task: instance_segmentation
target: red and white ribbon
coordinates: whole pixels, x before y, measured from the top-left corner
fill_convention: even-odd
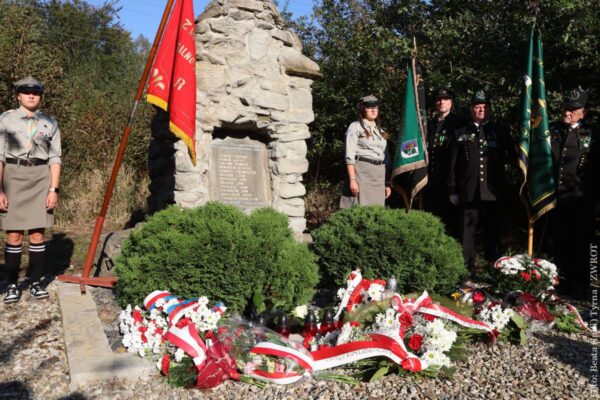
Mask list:
[[[193,324],[189,324],[181,328],[174,326],[170,327],[164,337],[167,340],[179,348],[180,348],[192,358],[194,363],[198,370],[201,370],[205,363],[207,358],[206,353],[207,347],[199,336]]]
[[[356,270],[351,273],[349,278],[347,287],[343,297],[336,313],[333,320],[338,320],[342,312],[347,306],[350,298],[363,279],[360,270]]]
[[[566,308],[573,314],[577,323],[582,329],[588,333],[593,336],[598,336],[598,332],[594,330],[591,329],[583,320],[577,309],[569,303],[565,303]]]
[[[147,311],[151,311],[152,308],[154,308],[156,302],[160,299],[165,298],[171,296],[169,292],[168,291],[164,291],[156,290],[146,296],[143,302],[144,306]]]
[[[407,370],[418,372],[428,367],[427,363],[407,350],[401,338],[385,333],[375,333],[370,335],[371,340],[357,341],[336,346],[324,348],[307,354],[299,350],[269,342],[261,342],[251,349],[250,353],[268,355],[293,360],[307,372],[324,370],[355,362],[361,360],[374,357],[386,357]],[[255,369],[250,375],[259,380],[277,384],[285,384],[294,383],[301,379],[303,375],[296,372],[269,372]]]
[[[190,300],[186,301],[179,304],[170,312],[167,318],[170,325],[176,325],[179,321],[185,314],[188,309],[193,308],[197,308],[199,305],[195,298]]]
[[[361,360],[374,357],[385,357],[406,369],[413,371],[420,371],[428,367],[426,362],[413,354],[407,351],[402,340],[383,333],[370,334],[371,341],[359,341],[347,343],[333,347],[325,348],[310,353],[314,359],[313,369],[316,371],[323,370],[355,362]]]
[[[447,319],[465,327],[483,330],[489,332],[493,331],[492,327],[485,323],[477,320],[466,317],[449,309],[434,303],[426,291],[425,291],[416,299],[409,299],[403,300],[401,296],[395,293],[390,304],[394,310],[399,313],[408,312],[411,314],[417,312]]]

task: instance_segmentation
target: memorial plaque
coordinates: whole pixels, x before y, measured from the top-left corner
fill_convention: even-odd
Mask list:
[[[247,138],[241,139],[230,137],[223,139],[214,139],[212,145],[212,154],[210,172],[211,190],[211,200],[246,208],[256,208],[269,206],[271,194],[270,187],[270,177],[268,173],[268,151],[265,143]]]

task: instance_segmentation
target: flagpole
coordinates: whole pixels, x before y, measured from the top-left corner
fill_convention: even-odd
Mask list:
[[[110,178],[107,187],[101,209],[96,221],[86,259],[84,264],[82,276],[61,275],[57,278],[61,281],[80,284],[80,288],[82,295],[86,292],[85,284],[97,286],[113,287],[116,282],[116,277],[90,277],[90,273],[95,257],[95,253],[103,227],[107,210],[112,196],[116,180],[122,161],[129,135],[131,131],[134,117],[143,94],[157,51],[158,45],[163,35],[168,18],[175,0],[168,0],[151,49],[142,75],[140,79],[135,97],[130,112],[129,118],[121,139],[120,146],[115,160]]]
[[[533,251],[534,229],[533,223],[529,218],[528,223],[528,255],[533,258]],[[539,0],[529,0],[529,9],[534,19],[534,27],[536,22],[539,11]]]
[[[529,222],[528,237],[528,255],[531,257],[533,257],[533,246],[534,230],[533,223],[531,222]]]

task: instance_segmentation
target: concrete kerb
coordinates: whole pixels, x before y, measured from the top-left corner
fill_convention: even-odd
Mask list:
[[[114,379],[124,380],[135,382],[141,377],[156,373],[156,369],[153,364],[135,355],[127,353],[121,354],[112,352],[97,312],[96,306],[91,294],[81,295],[79,285],[57,282],[58,295],[62,318],[64,337],[70,377],[70,390],[74,391],[92,382],[103,381]]]

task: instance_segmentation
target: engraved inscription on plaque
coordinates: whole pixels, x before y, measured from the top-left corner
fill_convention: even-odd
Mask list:
[[[268,151],[264,143],[247,138],[241,139],[229,137],[223,139],[214,139],[212,145],[212,154],[210,171],[211,187],[211,200],[243,207],[264,207],[269,205],[270,193],[270,181],[268,171]]]

